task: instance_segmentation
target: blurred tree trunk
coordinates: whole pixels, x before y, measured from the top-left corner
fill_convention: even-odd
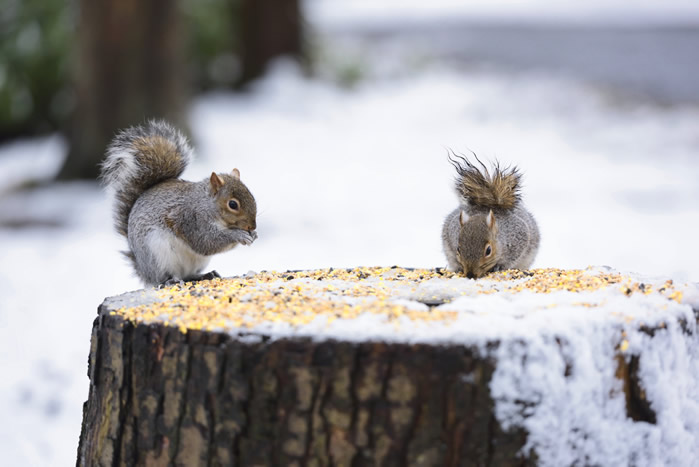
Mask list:
[[[183,120],[183,112],[186,96],[187,78],[184,72],[182,23],[179,2],[170,0],[80,0],[80,17],[77,35],[77,56],[74,78],[76,94],[76,107],[69,129],[70,153],[59,175],[60,179],[96,178],[106,146],[119,129],[142,122],[150,118],[166,118],[181,127]]]
[[[80,17],[77,34],[76,66],[74,72],[76,106],[68,131],[70,153],[59,175],[61,179],[96,178],[107,144],[119,130],[151,118],[166,118],[179,127],[184,127],[184,114],[190,83],[185,64],[186,25],[180,2],[171,0],[80,0]],[[237,37],[242,65],[241,84],[261,76],[270,60],[284,54],[302,59],[302,22],[299,0],[219,0],[236,5],[228,33]],[[202,50],[193,50],[193,54],[202,54]]]
[[[241,44],[242,73],[241,85],[262,75],[269,61],[283,55],[288,55],[299,59],[303,58],[302,35],[302,18],[300,9],[299,0],[242,0],[240,12],[240,21],[242,37]]]

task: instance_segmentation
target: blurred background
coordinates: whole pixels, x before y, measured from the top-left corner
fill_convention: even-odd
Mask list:
[[[141,287],[119,253],[126,243],[113,231],[110,198],[95,181],[106,144],[119,129],[156,117],[170,119],[191,137],[198,157],[184,178],[195,180],[236,167],[259,202],[258,241],[214,258],[210,266],[226,276],[261,270],[374,265],[445,266],[439,234],[444,216],[457,205],[446,149],[520,166],[525,175],[524,200],[541,225],[542,246],[534,266],[572,268],[599,265],[682,281],[699,281],[699,250],[694,242],[699,228],[699,4],[693,0],[648,0],[632,3],[621,0],[476,0],[472,1],[322,0],[3,0],[0,10],[0,402],[0,451],[7,465],[66,465],[74,462],[88,381],[86,373],[91,324],[102,298]]]

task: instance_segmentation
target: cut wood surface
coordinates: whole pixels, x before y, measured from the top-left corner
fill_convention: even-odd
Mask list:
[[[697,287],[664,280],[648,281],[607,269],[507,271],[476,281],[439,270],[410,270],[396,267],[263,273],[129,293],[105,300],[94,323],[89,363],[90,393],[85,405],[77,465],[529,465],[600,464],[598,455],[633,463],[633,456],[643,455],[651,461],[683,460],[686,452],[676,444],[683,439],[688,453],[698,447],[692,423],[670,431],[663,424],[677,425],[684,416],[659,403],[670,391],[679,407],[699,406],[695,390],[672,387],[686,370],[697,369]],[[659,355],[674,360],[670,367],[657,362]],[[667,350],[666,338],[683,344]],[[675,381],[658,381],[658,373]]]

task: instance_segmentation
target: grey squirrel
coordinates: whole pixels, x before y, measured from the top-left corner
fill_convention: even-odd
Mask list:
[[[230,250],[238,244],[251,245],[256,238],[256,201],[241,179],[237,168],[228,174],[212,173],[209,178],[196,182],[178,179],[192,158],[192,150],[185,136],[165,121],[152,120],[143,125],[128,128],[117,135],[108,147],[106,158],[102,165],[101,177],[104,183],[115,190],[115,229],[127,238],[129,250],[123,254],[130,259],[137,274],[146,285],[154,285],[220,277],[216,271],[200,274],[212,255]]]
[[[481,167],[482,171],[465,158],[451,153],[448,159],[457,170],[456,189],[462,205],[450,213],[444,223],[442,233],[443,246],[450,270],[463,273],[470,278],[479,278],[491,272],[515,268],[526,269],[530,267],[537,253],[540,237],[537,225],[532,214],[523,207],[520,192],[520,183],[521,175],[517,167],[501,169],[497,163],[492,166],[492,175],[483,163],[474,155]]]

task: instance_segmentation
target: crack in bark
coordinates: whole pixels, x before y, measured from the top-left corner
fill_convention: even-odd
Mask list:
[[[247,396],[243,400],[241,407],[242,413],[243,411],[244,420],[238,434],[233,441],[233,455],[234,465],[242,465],[241,441],[246,438],[249,432],[250,418],[250,406],[253,392],[252,391],[252,386],[253,382],[250,374],[248,362],[246,359],[242,359],[240,363],[240,372],[245,382],[245,388]]]
[[[182,391],[183,397],[181,397],[179,401],[178,414],[179,414],[174,431],[173,454],[172,461],[176,460],[179,454],[181,437],[181,427],[186,414],[186,401],[188,400],[189,392],[188,382],[191,376],[192,356],[192,350],[190,347],[189,337],[181,341],[180,347],[186,355],[185,375],[183,381],[184,382]],[[179,357],[177,362],[179,365]]]
[[[388,384],[392,371],[393,361],[392,356],[390,351],[380,352],[379,356],[386,359],[384,372],[380,377],[381,385],[379,395],[380,393],[380,401],[386,401],[386,397],[388,388]],[[378,418],[376,413],[377,407],[377,401],[373,401],[368,427],[375,427]],[[374,454],[374,458],[375,458],[377,446],[377,441],[374,435],[374,430],[370,428],[369,430],[369,445]],[[388,420],[383,420],[384,425],[388,423]]]
[[[485,461],[486,465],[492,465],[492,461],[494,453],[494,435],[495,437],[494,426],[495,416],[493,415],[489,418],[487,430],[488,434],[488,442]]]
[[[289,415],[288,411],[283,411],[280,417],[280,399],[282,383],[282,380],[280,376],[281,368],[277,366],[272,369],[271,373],[275,379],[276,383],[275,386],[274,409],[273,413],[282,420],[278,424],[277,429],[274,437],[279,440],[281,428],[285,426]],[[272,449],[272,455],[273,465],[280,465],[279,458],[281,449]]]
[[[332,463],[332,459],[330,446],[332,432],[331,432],[329,423],[325,414],[325,408],[330,395],[332,391],[332,385],[327,382],[327,370],[322,372],[323,388],[323,392],[320,398],[320,404],[318,408],[318,415],[320,418],[325,434],[325,444],[324,448],[328,463],[330,466]]]
[[[216,407],[216,401],[220,401],[225,400],[224,392],[225,382],[227,371],[228,356],[226,346],[225,344],[220,344],[217,349],[220,356],[220,364],[218,371],[217,380],[215,386],[215,397],[213,401],[214,407]],[[218,418],[219,412],[216,410],[213,422],[210,428],[210,440],[207,466],[211,466],[214,459],[219,456],[215,453],[215,448],[217,447],[218,443],[215,427]]]
[[[307,465],[309,460],[310,452],[314,434],[313,429],[314,425],[313,416],[319,393],[321,391],[322,383],[322,375],[319,375],[315,385],[313,385],[313,391],[311,401],[311,405],[306,416],[307,424],[307,433],[303,458],[302,459],[302,465]]]
[[[422,413],[422,405],[420,402],[424,399],[423,384],[417,384],[417,389],[416,394],[410,404],[412,407],[413,415],[405,436],[405,446],[402,453],[402,457],[403,465],[409,465],[408,460],[410,453],[411,444],[417,428],[418,422]]]
[[[122,377],[121,386],[119,389],[119,426],[114,442],[114,461],[115,465],[121,464],[121,454],[123,450],[122,443],[122,437],[127,426],[125,422],[132,403],[131,399],[132,391],[131,384],[132,380],[131,369],[131,337],[133,328],[129,323],[124,323],[122,343],[122,353],[121,357],[122,371]],[[126,397],[123,396],[125,391]]]
[[[211,467],[214,455],[214,451],[216,446],[215,429],[217,417],[216,404],[216,400],[220,399],[219,388],[222,380],[223,366],[219,364],[225,357],[225,352],[223,358],[220,357],[218,349],[214,346],[209,346],[216,356],[216,375],[209,375],[210,380],[215,380],[213,387],[213,393],[207,388],[204,401],[204,407],[207,414],[208,427],[207,466]]]
[[[357,383],[360,368],[359,367],[360,355],[362,351],[362,346],[358,345],[355,349],[351,364],[350,374],[349,391],[352,408],[349,431],[352,437],[354,437],[356,429],[357,418],[360,411],[360,405],[357,393]]]

